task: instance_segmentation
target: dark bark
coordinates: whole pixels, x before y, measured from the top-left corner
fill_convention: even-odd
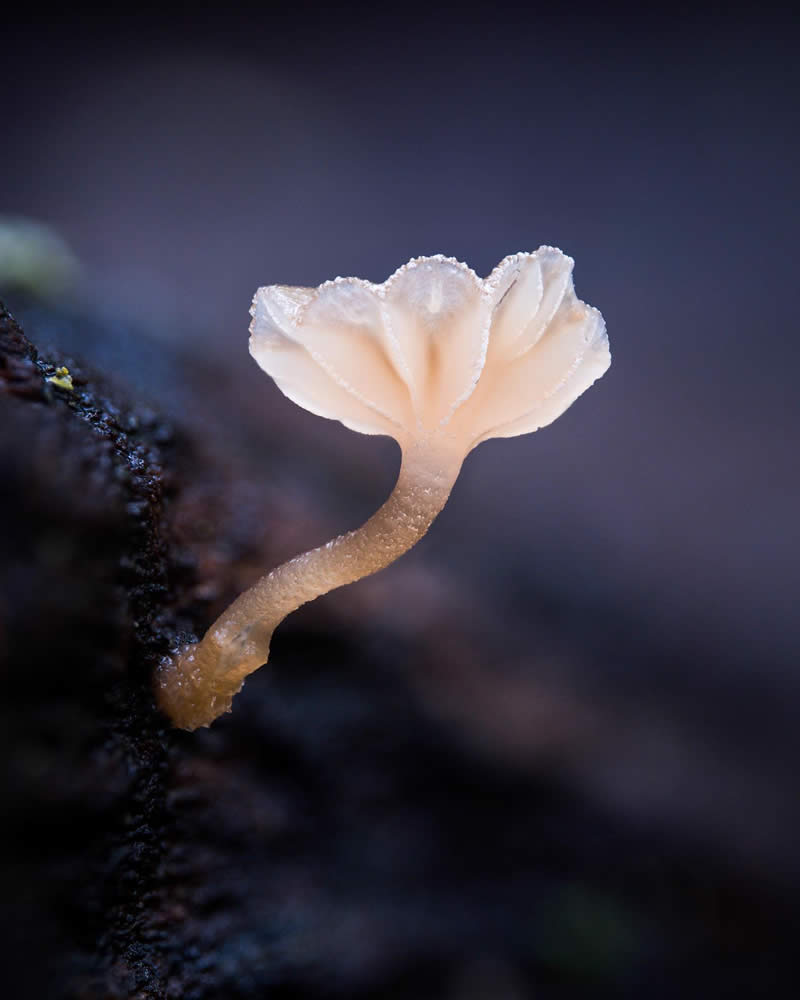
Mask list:
[[[610,806],[568,766],[597,724],[577,703],[549,694],[540,674],[516,674],[491,663],[469,638],[469,622],[481,617],[468,595],[442,607],[434,624],[409,635],[391,624],[364,624],[357,591],[311,607],[283,626],[274,639],[271,668],[251,678],[229,717],[195,735],[173,732],[154,708],[149,679],[160,656],[178,640],[201,630],[258,566],[270,566],[293,519],[291,505],[266,489],[256,505],[245,503],[247,469],[198,432],[199,398],[179,428],[93,371],[71,362],[72,391],[47,381],[64,357],[41,358],[5,308],[0,313],[0,638],[2,735],[6,744],[2,836],[4,996],[88,1000],[125,997],[248,1000],[259,997],[369,997],[509,1000],[520,997],[641,997],[775,995],[791,974],[797,894],[760,875],[757,863],[726,860],[684,832],[649,828]],[[176,357],[173,377],[177,386],[187,362]]]

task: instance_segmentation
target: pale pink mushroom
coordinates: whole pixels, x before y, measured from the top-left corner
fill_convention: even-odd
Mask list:
[[[550,423],[607,370],[611,360],[602,314],[576,298],[572,278],[573,260],[557,249],[544,246],[535,252],[509,255],[483,280],[464,264],[441,255],[413,259],[380,285],[354,278],[330,280],[316,289],[285,286],[260,287],[252,301],[249,352],[289,398],[313,413],[340,421],[357,432],[394,436],[402,450],[402,461],[397,484],[387,501],[363,526],[274,569],[233,602],[198,643],[182,647],[162,663],[157,678],[157,701],[177,726],[191,730],[209,723],[229,708],[245,677],[267,661],[272,633],[284,617],[304,603],[389,565],[422,537],[445,504],[467,452],[486,439],[529,433]]]

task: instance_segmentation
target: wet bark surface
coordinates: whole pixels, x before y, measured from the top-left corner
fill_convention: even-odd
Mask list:
[[[196,734],[174,732],[155,709],[150,685],[153,668],[172,644],[196,636],[258,568],[270,567],[299,518],[291,496],[267,482],[255,497],[245,461],[227,454],[201,427],[203,410],[218,410],[230,389],[187,377],[187,359],[161,352],[156,373],[135,353],[130,369],[175,393],[186,419],[166,418],[125,381],[125,370],[98,372],[82,357],[38,353],[9,312],[0,311],[0,660],[3,682],[2,962],[6,996],[63,1000],[364,997],[511,1000],[524,997],[779,996],[793,975],[798,882],[758,852],[718,850],[701,826],[639,822],[593,784],[587,760],[610,739],[617,719],[555,686],[549,672],[511,665],[489,638],[473,641],[471,628],[485,617],[468,591],[452,596],[420,569],[312,605],[284,624],[274,638],[270,668],[250,679],[229,717]],[[553,617],[552,631],[569,630],[571,649],[582,642],[574,622]],[[419,627],[410,630],[391,608],[404,601]],[[48,381],[62,364],[71,369],[72,389]],[[72,340],[96,354],[89,322]],[[46,315],[30,337],[53,340]],[[484,622],[486,635],[502,634],[502,623]]]

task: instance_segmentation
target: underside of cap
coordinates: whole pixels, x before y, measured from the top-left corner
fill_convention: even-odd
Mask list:
[[[404,444],[417,437],[461,439],[466,450],[489,437],[528,433],[551,422],[608,369],[611,357],[601,314],[575,297],[572,259],[554,247],[544,246],[533,252],[507,256],[485,280],[457,259],[440,255],[413,258],[380,285],[359,278],[337,278],[314,289],[286,286],[261,287],[253,299],[250,353],[289,398],[315,414],[339,421],[360,433],[391,435]]]

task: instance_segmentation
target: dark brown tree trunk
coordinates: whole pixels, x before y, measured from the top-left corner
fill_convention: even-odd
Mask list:
[[[356,593],[300,613],[275,635],[270,671],[252,677],[230,716],[193,735],[171,731],[154,707],[150,684],[153,667],[169,646],[202,630],[257,566],[268,568],[296,513],[267,487],[256,504],[245,502],[247,471],[201,436],[190,412],[178,427],[91,370],[69,360],[72,389],[49,380],[65,357],[40,358],[6,309],[0,310],[0,729],[5,746],[2,792],[2,994],[52,1000],[377,997],[459,1000],[578,996],[667,997],[682,995],[766,995],[791,966],[794,902],[684,837],[638,826],[574,779],[569,754],[595,731],[575,703],[547,697],[539,675],[504,672],[465,637],[478,612],[468,599],[451,616],[413,634],[369,618]],[[175,393],[186,368],[175,358]]]

